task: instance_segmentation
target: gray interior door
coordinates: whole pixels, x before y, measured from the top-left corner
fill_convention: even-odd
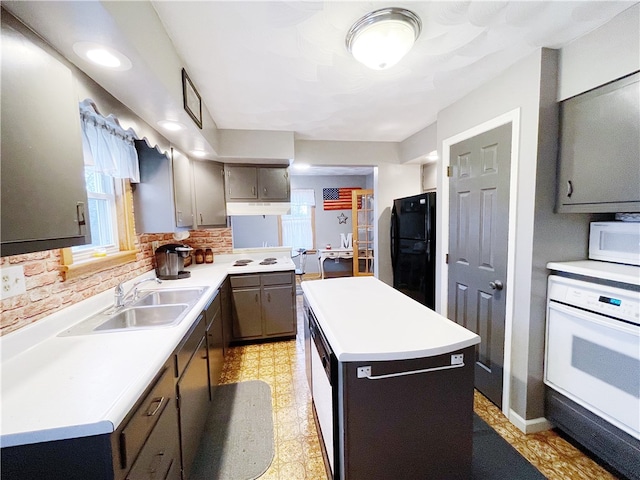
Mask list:
[[[452,169],[450,178],[448,312],[450,318],[481,336],[481,342],[476,351],[475,387],[501,408],[502,401],[505,311],[505,288],[507,265],[509,186],[511,151],[511,124],[509,123],[454,145],[450,149],[450,162]]]

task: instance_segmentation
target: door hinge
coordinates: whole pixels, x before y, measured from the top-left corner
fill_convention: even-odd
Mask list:
[[[447,165],[447,177],[452,177],[453,175],[453,168],[450,164],[448,167]]]
[[[449,253],[445,254],[445,264],[449,264],[449,254],[447,254]]]

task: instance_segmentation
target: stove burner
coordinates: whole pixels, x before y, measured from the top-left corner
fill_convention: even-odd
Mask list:
[[[276,258],[272,257],[267,257],[269,258],[265,258],[264,261],[269,262],[274,262],[274,264],[277,260]]]
[[[251,259],[240,259],[235,261],[237,262],[235,263],[242,264],[247,264],[253,262],[253,260]]]
[[[261,265],[273,265],[277,263],[275,260],[270,260],[266,259],[259,263]]]

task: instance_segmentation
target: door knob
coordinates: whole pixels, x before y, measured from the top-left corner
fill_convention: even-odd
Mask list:
[[[500,280],[496,280],[488,283],[491,289],[500,291],[501,290],[503,289],[503,284]]]

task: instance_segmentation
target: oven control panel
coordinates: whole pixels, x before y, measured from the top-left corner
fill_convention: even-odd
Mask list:
[[[633,323],[640,325],[640,292],[617,288],[553,275],[549,277],[548,296],[550,301],[555,301]]]

